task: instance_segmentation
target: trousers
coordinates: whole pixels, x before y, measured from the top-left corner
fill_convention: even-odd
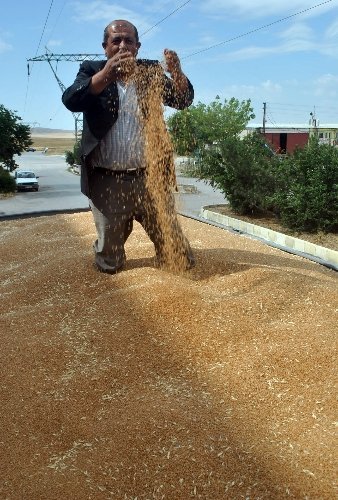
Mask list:
[[[167,221],[165,231],[161,224],[156,204],[150,197],[146,185],[146,178],[143,171],[136,172],[114,173],[100,169],[95,169],[91,176],[90,197],[89,203],[92,211],[98,237],[94,243],[95,262],[100,271],[113,274],[122,268],[126,261],[125,244],[133,228],[134,219],[141,224],[155,247],[156,259],[159,266],[166,266],[168,257],[165,246],[165,241],[171,241],[174,246],[174,258],[181,261],[187,270],[194,265],[194,257],[188,241],[185,237],[178,221],[173,194],[168,192],[165,202],[165,220]]]

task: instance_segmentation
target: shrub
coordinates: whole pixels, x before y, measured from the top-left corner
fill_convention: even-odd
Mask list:
[[[73,148],[73,152],[69,150],[65,151],[65,162],[72,166],[75,164],[81,164],[81,149],[80,142],[76,142],[78,143],[75,143]]]
[[[75,161],[74,157],[74,153],[68,150],[66,151],[65,152],[65,159],[66,163],[72,166],[73,164],[74,166]]]
[[[16,184],[15,179],[11,176],[9,172],[0,167],[0,192],[3,193],[8,193],[15,192],[16,190]]]
[[[201,171],[199,177],[203,178],[223,192],[227,198],[232,209],[243,215],[248,215],[271,209],[271,197],[275,189],[275,171],[279,164],[278,160],[266,146],[262,137],[258,133],[249,135],[242,139],[232,135],[226,136],[214,146],[201,152]]]
[[[279,213],[282,223],[287,227],[294,230],[312,232],[322,231],[327,232],[333,232],[338,230],[338,149],[330,145],[321,144],[315,139],[311,139],[305,148],[295,150],[294,155],[284,160],[277,172],[277,191],[273,197],[274,202]]]

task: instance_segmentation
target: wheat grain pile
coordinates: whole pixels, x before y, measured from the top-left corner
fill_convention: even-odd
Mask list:
[[[153,266],[153,245],[138,224],[126,245],[128,262],[125,270],[114,276],[98,273],[93,266],[92,243],[96,236],[90,212],[1,222],[1,301],[0,498],[13,500],[106,499],[290,499],[333,499],[336,463],[335,420],[335,354],[337,326],[337,274],[319,265],[201,222],[179,218],[198,259],[196,268],[182,274],[172,274]]]

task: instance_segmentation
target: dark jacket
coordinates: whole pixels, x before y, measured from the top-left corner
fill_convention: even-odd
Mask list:
[[[100,61],[85,61],[81,64],[74,82],[62,95],[63,104],[72,112],[83,112],[83,127],[81,143],[82,166],[81,173],[81,191],[90,198],[90,154],[113,125],[118,117],[119,102],[117,85],[115,82],[110,85],[99,95],[90,94],[89,88],[92,76],[104,67],[106,60]],[[194,96],[193,88],[190,81],[188,91],[182,95],[177,93],[171,80],[164,74],[158,61],[137,59],[138,68],[143,74],[142,80],[136,85],[138,97],[145,118],[147,114],[150,84],[156,77],[161,86],[161,94],[164,105],[177,109],[184,109],[192,103]]]

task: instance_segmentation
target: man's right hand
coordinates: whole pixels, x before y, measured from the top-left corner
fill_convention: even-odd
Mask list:
[[[136,65],[136,59],[129,51],[121,50],[116,54],[108,59],[103,69],[94,75],[93,75],[90,88],[92,94],[96,95],[100,93],[109,85],[115,81],[120,80],[124,81],[135,71]]]
[[[104,70],[107,74],[108,77],[111,76],[113,80],[119,79],[124,76],[128,76],[135,70],[136,64],[136,60],[134,56],[130,52],[126,50],[120,50],[120,51],[109,59],[108,59],[106,64]]]

